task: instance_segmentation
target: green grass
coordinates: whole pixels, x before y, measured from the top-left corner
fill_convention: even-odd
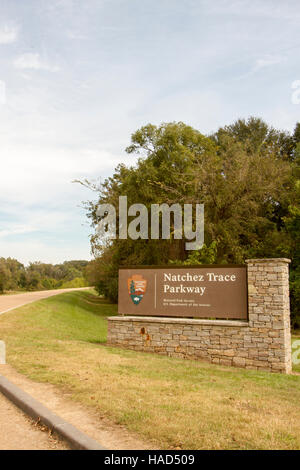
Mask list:
[[[300,449],[300,375],[285,375],[216,366],[204,362],[178,359],[105,346],[107,324],[106,317],[116,314],[116,306],[94,295],[93,290],[63,294],[19,308],[0,317],[0,336],[7,344],[8,363],[33,380],[52,383],[71,394],[73,399],[91,408],[100,417],[105,417],[128,428],[152,442],[154,447],[193,449]]]

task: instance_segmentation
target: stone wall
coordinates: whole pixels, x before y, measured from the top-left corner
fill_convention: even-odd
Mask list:
[[[204,359],[216,364],[286,373],[291,373],[291,343],[289,301],[288,267],[289,259],[254,259],[247,260],[248,284],[248,321],[236,321],[172,318],[160,317],[127,317],[123,316],[109,317],[108,322],[108,344],[136,350],[150,352],[183,358]]]

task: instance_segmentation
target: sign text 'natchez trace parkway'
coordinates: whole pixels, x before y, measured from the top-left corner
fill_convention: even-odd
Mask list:
[[[123,268],[119,270],[119,305],[118,310],[119,314],[126,315],[170,316],[200,318],[210,318],[247,319],[247,271],[245,266],[228,265],[226,266],[179,267],[132,268]]]

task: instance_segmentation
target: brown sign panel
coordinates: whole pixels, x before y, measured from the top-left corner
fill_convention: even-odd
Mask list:
[[[124,315],[165,316],[200,318],[247,319],[247,274],[245,266],[212,266],[190,267],[126,268],[119,269],[119,292],[118,313]]]

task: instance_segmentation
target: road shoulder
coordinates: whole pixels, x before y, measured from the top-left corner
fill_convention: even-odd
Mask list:
[[[0,374],[33,398],[47,407],[50,411],[66,421],[76,428],[101,444],[104,448],[112,450],[152,449],[151,444],[145,442],[138,437],[126,430],[125,427],[114,424],[105,418],[98,415],[94,412],[71,400],[71,394],[60,390],[51,384],[39,383],[30,380],[18,372],[9,365],[0,365]]]

